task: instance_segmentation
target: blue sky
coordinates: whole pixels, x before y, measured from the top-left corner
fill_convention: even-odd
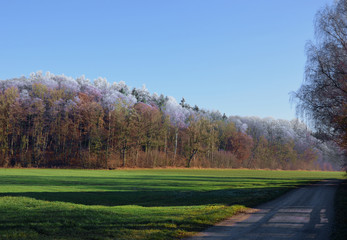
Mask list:
[[[110,82],[124,80],[130,87],[141,87],[144,83],[150,91],[175,97],[179,101],[183,96],[188,103],[207,109],[219,111],[228,115],[253,116],[291,119],[295,117],[295,110],[289,101],[289,92],[298,89],[303,80],[305,60],[305,43],[313,37],[314,30],[313,21],[316,11],[327,4],[331,4],[333,0],[164,0],[157,1],[147,0],[132,0],[58,1],[48,0],[36,1],[0,0],[0,80],[29,74],[39,70],[76,77],[84,74],[88,78],[106,77]]]

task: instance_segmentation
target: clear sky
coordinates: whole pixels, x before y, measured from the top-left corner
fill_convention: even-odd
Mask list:
[[[174,97],[179,101],[183,96],[189,104],[231,115],[269,117],[291,119],[295,117],[295,111],[289,100],[289,92],[298,89],[303,80],[305,60],[305,45],[308,39],[313,39],[313,21],[316,11],[327,4],[331,4],[333,0],[160,0],[97,0],[93,1],[81,0],[58,1],[48,0],[36,1],[0,0],[0,80],[29,74],[39,70],[76,77],[84,74],[88,78],[106,77],[110,82],[124,80],[130,87],[141,87],[144,83],[149,91]]]

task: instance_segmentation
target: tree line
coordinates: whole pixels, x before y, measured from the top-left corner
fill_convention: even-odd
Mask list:
[[[339,151],[332,143],[322,143],[308,130],[306,125],[296,120],[291,121],[230,116],[223,115],[217,111],[209,111],[187,104],[183,98],[179,104],[174,98],[150,93],[145,87],[131,89],[123,82],[110,84],[104,78],[98,78],[92,83],[83,76],[75,79],[61,75],[37,72],[25,77],[4,80],[0,81],[0,167],[32,167],[93,168],[147,167],[258,168],[281,169],[316,169],[331,170],[336,169]]]

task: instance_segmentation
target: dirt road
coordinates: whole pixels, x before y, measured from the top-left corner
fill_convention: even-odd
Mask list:
[[[329,180],[291,191],[277,199],[257,207],[253,213],[237,215],[212,227],[192,238],[190,240],[253,240],[298,240],[303,239],[328,240],[330,235],[334,213],[333,203],[336,189],[339,182],[336,180]]]

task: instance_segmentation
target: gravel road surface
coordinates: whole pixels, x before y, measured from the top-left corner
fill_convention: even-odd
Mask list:
[[[303,239],[328,240],[331,232],[332,223],[334,215],[334,197],[339,181],[337,180],[327,180],[318,183],[291,191],[277,199],[259,206],[248,214],[240,214],[222,222],[191,238],[188,240],[269,240],[298,240]]]

